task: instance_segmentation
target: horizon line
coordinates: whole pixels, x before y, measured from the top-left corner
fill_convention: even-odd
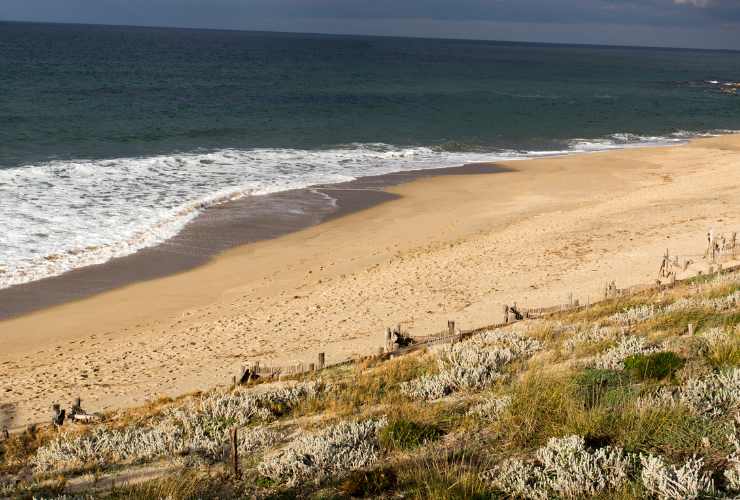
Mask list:
[[[462,41],[488,43],[572,47],[613,48],[618,49],[637,49],[687,51],[722,52],[738,53],[740,49],[724,48],[706,48],[690,47],[611,44],[568,42],[523,41],[519,40],[488,39],[456,37],[442,37],[411,35],[394,35],[342,33],[266,30],[239,28],[220,28],[185,26],[171,26],[136,24],[122,24],[23,20],[0,19],[0,23],[96,27],[175,30],[268,34],[283,35],[300,35],[334,37],[359,37],[370,38],[451,41]]]

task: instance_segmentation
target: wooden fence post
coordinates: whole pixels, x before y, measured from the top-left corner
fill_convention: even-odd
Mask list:
[[[509,320],[509,307],[508,305],[504,305],[504,323],[507,324],[508,324]]]
[[[52,405],[52,411],[53,415],[52,420],[55,425],[59,426],[63,425],[65,419],[65,415],[66,411],[60,407],[60,405],[56,403]]]
[[[455,333],[455,321],[449,320],[448,323],[448,335],[453,336]]]
[[[321,370],[325,367],[325,353],[322,352],[318,354],[318,369]]]
[[[693,323],[689,323],[688,326],[688,334],[689,336],[693,336],[694,334],[694,325]]]
[[[231,432],[231,444],[232,466],[234,475],[237,476],[239,475],[239,469],[238,446],[238,428],[234,427]]]

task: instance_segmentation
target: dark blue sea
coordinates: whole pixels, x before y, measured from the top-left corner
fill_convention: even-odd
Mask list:
[[[740,81],[740,52],[573,46],[470,41],[258,33],[250,32],[13,23],[0,24],[0,289],[137,251],[171,237],[208,205],[230,199],[396,171],[456,165],[471,161],[509,159],[645,145],[681,143],[694,136],[740,130],[740,96],[729,93],[731,83]]]

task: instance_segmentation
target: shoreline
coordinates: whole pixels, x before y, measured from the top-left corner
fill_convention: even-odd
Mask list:
[[[359,178],[355,180],[336,184],[319,184],[304,188],[257,196],[248,196],[207,208],[173,237],[157,245],[103,263],[71,270],[60,275],[0,289],[0,322],[22,316],[40,310],[88,298],[133,284],[175,275],[204,265],[222,253],[241,246],[278,238],[394,199],[398,196],[388,192],[387,188],[426,177],[457,175],[485,175],[504,170],[494,164],[481,163],[430,169],[413,170]]]
[[[332,183],[320,183],[263,195],[246,195],[213,204],[209,204],[170,238],[140,249],[96,264],[87,264],[31,281],[19,283],[0,289],[0,321],[48,307],[84,298],[140,281],[159,278],[185,271],[203,264],[216,255],[238,246],[281,236],[373,205],[392,198],[387,192],[383,200],[351,198],[345,205],[341,199],[331,207],[323,206],[321,195],[328,197],[327,192],[341,192],[351,190],[381,193],[386,188],[426,176],[484,173],[479,167],[495,166],[503,162],[513,162],[634,149],[670,147],[688,144],[691,140],[737,133],[730,131],[719,131],[715,134],[698,133],[679,139],[680,133],[651,138],[642,136],[641,142],[596,146],[592,149],[525,151],[501,159],[501,152],[477,153],[486,158],[444,166],[426,167],[358,177],[351,181]],[[82,288],[75,290],[65,284],[65,280]],[[56,260],[59,256],[51,255],[48,260]],[[227,218],[235,219],[230,223],[224,223]],[[296,215],[296,211],[302,214],[304,219]]]
[[[377,351],[385,327],[398,324],[416,335],[438,330],[451,318],[462,328],[490,323],[500,316],[501,304],[517,301],[525,308],[562,303],[570,291],[582,299],[597,296],[605,282],[616,279],[619,287],[652,281],[666,247],[679,256],[702,252],[703,235],[710,226],[721,232],[736,229],[740,211],[733,202],[740,191],[740,135],[694,140],[688,145],[613,151],[502,163],[507,170],[493,175],[425,177],[384,189],[393,199],[276,238],[230,249],[198,267],[164,278],[134,283],[90,297],[0,322],[0,387],[11,388],[2,397],[10,421],[17,425],[44,418],[52,401],[65,402],[78,395],[93,409],[103,410],[135,405],[162,395],[176,395],[228,382],[239,365],[254,361],[285,364],[289,361],[313,361],[316,351],[326,352],[329,361]]]

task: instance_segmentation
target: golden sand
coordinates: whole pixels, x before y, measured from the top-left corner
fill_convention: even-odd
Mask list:
[[[9,427],[47,419],[52,401],[66,405],[78,394],[92,412],[138,404],[162,395],[174,395],[227,382],[243,363],[260,360],[264,364],[314,361],[317,352],[324,351],[329,362],[375,351],[383,342],[383,328],[400,323],[414,334],[443,330],[449,318],[464,328],[500,321],[505,302],[534,307],[563,303],[570,292],[582,300],[599,298],[605,282],[615,279],[619,287],[654,281],[666,247],[674,254],[701,254],[706,231],[736,232],[740,218],[740,135],[697,140],[684,146],[627,150],[505,163],[512,171],[503,173],[425,178],[388,189],[401,198],[276,239],[238,247],[189,272],[137,284],[0,323],[0,403]]]

